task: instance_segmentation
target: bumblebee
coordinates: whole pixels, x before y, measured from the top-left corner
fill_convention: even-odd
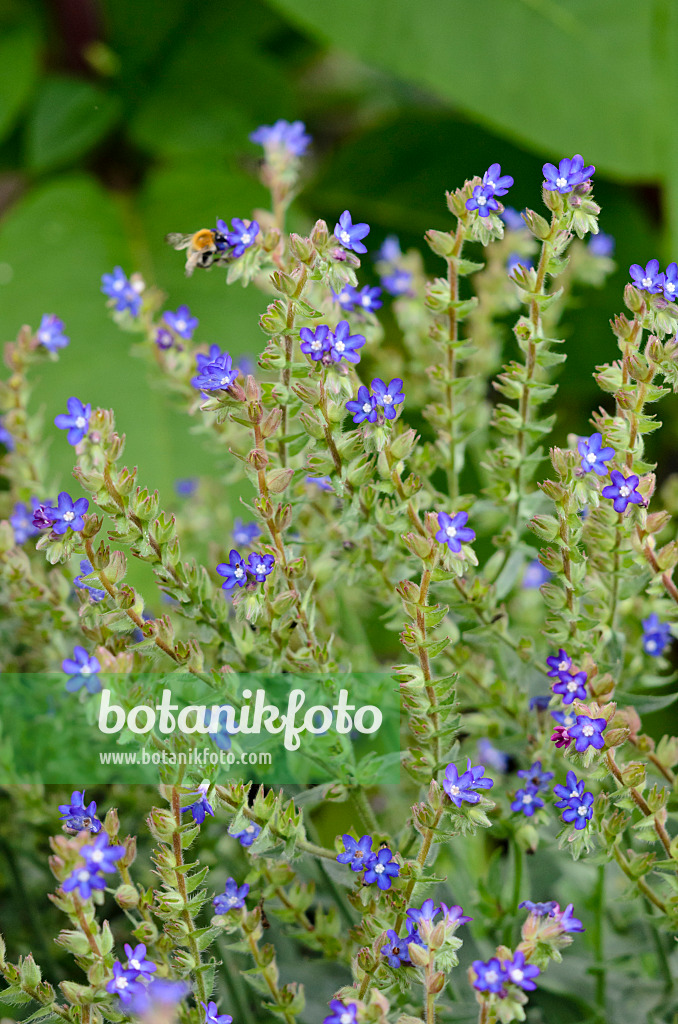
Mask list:
[[[171,233],[167,235],[165,241],[177,250],[187,249],[186,268],[186,275],[191,276],[196,267],[209,268],[226,246],[226,239],[217,231],[204,228],[191,235],[184,235],[177,233]]]

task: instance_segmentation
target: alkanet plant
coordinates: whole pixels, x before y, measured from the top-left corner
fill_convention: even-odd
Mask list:
[[[82,1023],[157,1018],[214,1024],[269,1018],[338,1024],[434,1024],[434,1020],[522,1021],[549,965],[549,991],[570,991],[567,946],[579,943],[577,965],[591,961],[578,1002],[583,1020],[620,1020],[619,963],[644,957],[646,1002],[633,1019],[668,1020],[673,1009],[670,932],[678,925],[678,843],[673,834],[678,738],[643,733],[640,711],[672,703],[650,691],[676,682],[667,657],[676,623],[678,543],[670,509],[663,507],[644,439],[661,424],[649,407],[678,389],[676,265],[635,264],[612,328],[609,363],[591,368],[605,399],[565,442],[552,402],[567,354],[558,330],[574,288],[598,284],[612,268],[611,247],[584,244],[599,231],[591,167],[579,155],[544,165],[543,213],[503,209],[513,181],[497,164],[447,194],[448,215],[425,237],[442,270],[430,278],[420,254],[387,237],[373,261],[383,290],[362,279],[369,227],[344,210],[332,231],[322,219],[302,235],[284,227],[310,141],[303,124],[278,121],[251,136],[265,150],[260,175],[271,192],[271,210],[226,210],[216,226],[169,237],[192,271],[212,268],[214,287],[238,281],[263,293],[254,373],[234,363],[227,316],[217,345],[200,339],[199,309],[167,310],[161,290],[117,266],[101,283],[112,315],[205,441],[230,465],[227,477],[178,485],[177,512],[160,508],[160,497],[123,462],[125,425],[80,394],[49,428],[31,408],[31,373],[70,342],[59,316],[47,312],[36,332],[25,326],[4,354],[9,374],[0,388],[3,443],[0,542],[3,671],[10,673],[60,672],[73,702],[96,701],[102,678],[123,707],[153,701],[175,673],[191,675],[237,708],[236,675],[267,672],[319,678],[332,698],[337,673],[377,671],[401,693],[401,784],[378,786],[376,762],[334,756],[335,783],[279,789],[223,780],[215,768],[161,767],[158,792],[138,790],[148,829],[137,842],[112,807],[101,821],[82,788],[43,809],[52,831],[53,903],[69,922],[55,941],[74,959],[73,979],[52,987],[30,954],[13,963],[0,948],[5,1004],[30,1004],[28,1020]],[[311,953],[325,1009],[307,1003],[302,983],[280,980],[279,943]],[[74,446],[74,483],[62,491],[49,475],[44,441]],[[129,556],[148,563],[167,606],[125,581]],[[401,337],[383,356],[380,311],[388,303]],[[221,750],[242,749],[242,740],[222,722],[210,740]],[[388,630],[399,634],[403,662],[395,665]],[[255,1011],[241,982],[231,982],[237,954]],[[241,506],[235,520],[228,502],[237,487]]]

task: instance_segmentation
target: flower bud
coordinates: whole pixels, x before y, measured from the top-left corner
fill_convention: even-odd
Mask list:
[[[312,263],[315,256],[315,250],[310,239],[301,236],[295,233],[290,233],[289,242],[290,251],[296,260],[302,263],[308,264]]]
[[[119,906],[123,909],[131,909],[137,906],[139,901],[139,892],[133,885],[123,884],[118,887],[114,893],[114,898]]]
[[[290,482],[294,473],[293,468],[278,468],[270,471],[266,476],[266,483],[270,492],[276,494],[281,493],[286,489]]]

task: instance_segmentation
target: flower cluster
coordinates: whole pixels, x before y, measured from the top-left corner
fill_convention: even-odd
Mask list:
[[[301,341],[300,350],[314,361],[321,361],[325,366],[333,362],[338,363],[343,359],[356,365],[361,359],[358,350],[365,344],[366,338],[360,334],[352,334],[348,321],[344,320],[339,322],[333,332],[327,325],[319,325],[316,329],[302,328],[299,333]]]
[[[356,399],[351,400],[346,403],[347,410],[353,414],[353,422],[359,424],[366,420],[371,423],[381,422],[385,419],[392,420],[396,418],[397,412],[395,406],[404,402],[403,381],[399,377],[390,381],[388,385],[379,378],[375,378],[370,384],[372,394],[364,384],[359,387]]]
[[[565,158],[561,160],[557,169],[552,163],[546,163],[542,168],[544,176],[544,189],[548,191],[556,191],[562,194],[569,194],[578,186],[583,184],[590,179],[595,172],[594,165],[585,166],[582,155],[575,155],[572,159]]]
[[[570,656],[561,648],[557,656],[546,658],[549,669],[548,675],[557,679],[556,683],[552,684],[552,692],[561,696],[565,705],[571,704],[575,699],[586,700],[587,694],[586,686],[587,680],[587,673],[583,671],[572,671],[572,662]]]
[[[501,960],[495,957],[486,962],[478,960],[473,962],[472,967],[475,977],[472,985],[480,992],[496,994],[503,998],[507,993],[506,986],[510,983],[525,991],[533,991],[537,988],[534,980],[540,973],[540,969],[535,965],[527,963],[523,952],[518,950],[510,960]]]
[[[563,810],[562,820],[567,823],[574,823],[577,830],[585,828],[592,815],[594,798],[590,792],[585,791],[585,784],[583,780],[578,780],[573,771],[568,771],[565,785],[555,785],[553,788],[554,794],[560,798],[554,805]]]
[[[550,781],[554,776],[553,772],[544,771],[540,760],[536,760],[529,769],[518,770],[518,776],[525,780],[524,786],[516,791],[511,807],[512,810],[530,817],[539,809],[544,806],[544,802],[538,794],[548,791]]]
[[[133,948],[129,944],[125,944],[124,949],[128,959],[125,968],[118,959],[113,963],[113,978],[107,983],[106,988],[108,992],[118,996],[123,1006],[130,1008],[136,997],[141,996],[147,983],[152,980],[152,976],[157,970],[157,965],[153,962],[146,959],[146,945],[142,943]]]
[[[268,159],[290,156],[295,157],[300,157],[304,155],[312,139],[306,132],[305,125],[300,121],[291,122],[281,119],[271,126],[260,126],[250,136],[251,141],[262,146]]]
[[[127,277],[120,266],[116,266],[111,274],[104,274],[102,278],[101,291],[109,297],[111,306],[119,313],[127,311],[134,317],[138,316],[141,309],[141,296],[138,290]]]
[[[635,286],[651,295],[662,294],[665,300],[669,302],[675,301],[678,294],[678,263],[674,262],[670,263],[664,271],[659,271],[659,260],[651,259],[644,268],[638,264],[632,264],[628,270]]]
[[[237,378],[239,370],[233,364],[231,355],[227,352],[222,352],[217,345],[213,345],[208,355],[197,353],[196,358],[197,374],[192,378],[191,384],[202,391],[227,390]]]
[[[221,589],[229,590],[237,586],[242,588],[249,582],[263,582],[271,572],[275,563],[274,557],[269,554],[262,555],[254,552],[249,555],[246,563],[237,550],[232,549],[229,554],[229,561],[225,563],[220,563],[216,568],[217,573],[225,579]]]
[[[481,184],[474,187],[471,196],[466,202],[466,208],[471,211],[476,211],[480,217],[487,217],[492,212],[499,210],[500,205],[497,201],[497,197],[501,197],[507,194],[508,190],[514,183],[514,179],[508,175],[502,175],[500,165],[495,163],[485,172]]]
[[[400,875],[400,866],[393,858],[391,850],[384,845],[376,852],[372,850],[373,838],[368,835],[363,835],[359,841],[346,833],[342,837],[345,850],[337,855],[337,861],[342,864],[348,864],[354,872],[364,871],[363,880],[366,884],[376,883],[381,890],[387,890],[391,888],[392,880]]]
[[[357,309],[370,313],[374,313],[382,307],[381,288],[366,285],[359,289],[348,283],[337,293],[332,292],[343,310],[350,311]]]

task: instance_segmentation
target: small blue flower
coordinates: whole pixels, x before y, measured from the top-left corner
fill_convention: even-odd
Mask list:
[[[380,248],[375,254],[374,260],[396,265],[402,256],[402,252],[399,240],[397,236],[391,235],[384,240]]]
[[[67,401],[68,413],[56,415],[54,422],[57,428],[68,430],[67,439],[68,443],[74,446],[78,444],[88,433],[91,414],[91,404],[84,405],[77,397],[70,397]]]
[[[189,804],[181,808],[182,812],[186,810],[190,810],[194,821],[201,825],[204,822],[207,815],[214,816],[214,811],[211,805],[207,799],[207,793],[210,787],[210,783],[203,783],[197,787],[197,791],[187,795],[197,798]]]
[[[422,904],[421,908],[409,908],[406,913],[406,916],[411,925],[417,925],[423,922],[433,922],[441,907],[435,906],[434,901],[429,898]]]
[[[318,361],[329,351],[332,339],[332,335],[330,329],[327,325],[320,325],[313,330],[307,328],[303,328],[299,331],[301,340],[300,348],[302,353],[310,356],[314,361]]]
[[[477,960],[472,963],[472,968],[476,975],[473,985],[476,989],[482,992],[500,993],[504,985],[508,980],[508,975],[497,958],[492,958],[486,962]]]
[[[140,980],[135,980],[139,977],[135,972],[124,969],[119,961],[115,961],[113,965],[113,978],[107,983],[106,988],[108,992],[119,997],[121,1002],[126,1006],[130,1004],[135,996],[143,995],[144,991],[144,987]]]
[[[384,846],[375,854],[366,867],[364,877],[364,881],[368,884],[372,884],[376,882],[380,890],[387,890],[391,888],[392,878],[397,878],[400,873],[400,865],[393,859],[391,850]]]
[[[60,492],[56,507],[49,506],[44,508],[44,514],[54,532],[58,535],[64,535],[69,528],[78,531],[84,528],[84,521],[83,517],[89,506],[89,501],[85,498],[79,498],[74,502],[66,492]]]
[[[14,450],[14,440],[11,434],[5,426],[0,417],[0,444],[4,446],[7,450],[9,452]]]
[[[66,691],[71,692],[77,692],[84,686],[91,695],[101,690],[101,684],[96,674],[102,669],[96,656],[89,656],[85,648],[76,644],[72,658],[66,658],[62,663],[62,670],[72,676],[66,681]]]
[[[404,963],[410,963],[407,938],[400,939],[397,934],[393,929],[389,929],[386,933],[387,942],[381,948],[381,953],[386,959],[391,967],[398,968]]]
[[[544,188],[550,191],[557,191],[563,195],[572,192],[575,187],[582,184],[592,177],[595,171],[595,167],[591,165],[585,167],[582,155],[576,155],[571,159],[565,158],[560,161],[558,168],[550,163],[543,164]]]
[[[157,965],[151,961],[146,959],[147,946],[142,943],[133,948],[130,944],[126,943],[123,947],[128,958],[126,969],[129,972],[135,972],[135,976],[145,981],[151,980],[152,975],[157,969]]]
[[[345,320],[339,322],[336,328],[329,337],[329,354],[332,360],[337,363],[344,359],[356,365],[360,360],[360,356],[357,350],[363,346],[366,340],[364,336],[360,334],[351,335],[349,322]]]
[[[538,796],[538,790],[535,786],[529,785],[524,788],[518,789],[515,794],[514,800],[511,804],[511,810],[517,812],[521,812],[530,818],[536,810],[544,806],[544,801]]]
[[[411,294],[413,276],[411,272],[403,268],[395,268],[389,273],[382,276],[381,281],[383,288],[390,294],[397,297],[402,295]]]
[[[518,770],[517,775],[524,780],[528,787],[533,787],[538,791],[546,792],[549,788],[549,784],[554,776],[554,772],[543,771],[541,760],[537,760],[531,765],[529,769]]]
[[[478,759],[479,761],[498,772],[505,773],[508,769],[510,758],[506,753],[494,747],[488,738],[482,738],[477,741]]]
[[[490,189],[494,195],[500,197],[506,195],[509,189],[514,183],[514,179],[509,175],[501,175],[501,166],[497,163],[493,163],[484,174],[482,181],[483,186]]]
[[[466,200],[465,206],[470,211],[477,211],[480,217],[487,217],[490,213],[499,209],[499,204],[495,198],[493,190],[486,186],[478,185],[473,188],[472,196]]]
[[[268,554],[262,555],[255,553],[251,553],[248,559],[247,569],[257,582],[263,582],[271,572],[275,563],[274,557]]]
[[[224,893],[216,896],[213,900],[213,905],[217,913],[222,914],[234,909],[242,909],[245,905],[245,900],[250,890],[249,884],[243,883],[240,887],[233,878],[228,878],[225,884]]]
[[[546,663],[549,668],[548,677],[559,677],[563,673],[569,673],[572,665],[572,660],[565,650],[560,648],[557,656],[551,656],[546,659]]]
[[[578,442],[578,450],[581,457],[581,468],[585,474],[593,470],[597,476],[607,476],[608,469],[605,463],[610,461],[616,453],[612,447],[602,447],[602,433],[595,433],[587,438],[581,438]]]
[[[588,244],[588,249],[591,254],[596,257],[601,258],[605,257],[610,258],[614,255],[615,245],[615,240],[613,236],[599,231],[597,234],[592,235]]]
[[[511,276],[516,267],[520,266],[526,269],[530,269],[533,268],[533,262],[526,257],[520,255],[520,254],[513,252],[508,256],[506,264],[506,269],[509,276]]]
[[[213,344],[210,348],[208,353],[196,353],[196,369],[199,373],[207,366],[216,362],[224,361],[224,366],[226,360],[230,357],[228,353],[221,350],[218,345]]]
[[[31,510],[23,503],[19,502],[15,504],[13,511],[9,518],[9,522],[13,529],[14,533],[14,540],[15,544],[20,545],[24,543],[30,538],[38,535],[40,531],[33,523],[33,516],[39,505],[37,499],[31,498],[32,506]]]
[[[575,724],[576,720],[576,716],[572,713],[567,713],[560,711],[552,711],[551,714],[552,718],[561,726],[566,730],[569,730],[571,726]]]
[[[534,902],[527,900],[519,903],[519,909],[527,909],[529,912],[538,917],[545,916],[554,916],[555,912],[559,909],[557,902],[553,901],[539,902]]]
[[[332,294],[335,300],[338,301],[342,309],[346,311],[352,311],[355,307],[358,296],[358,290],[352,285],[346,282],[338,293],[332,290]]]
[[[526,225],[520,213],[512,207],[506,207],[500,215],[509,230],[515,232],[526,230]]]
[[[652,613],[648,618],[642,621],[643,631],[643,645],[645,652],[651,656],[656,657],[660,656],[671,641],[671,637],[670,624],[660,622],[656,613]]]
[[[523,589],[537,589],[550,580],[553,574],[542,565],[538,559],[533,559],[527,566],[523,575],[522,584]]]
[[[644,505],[643,497],[636,488],[639,482],[639,477],[633,474],[626,478],[620,471],[612,470],[609,475],[612,483],[602,489],[602,496],[613,500],[613,507],[617,513],[624,513],[629,503]]]
[[[508,980],[515,985],[525,991],[535,991],[536,985],[532,979],[536,978],[540,973],[540,969],[535,965],[527,964],[524,955],[522,951],[516,951],[512,960],[504,964],[504,968],[508,975]]]
[[[367,863],[375,856],[372,850],[373,839],[368,835],[363,835],[359,841],[348,834],[344,834],[342,838],[344,845],[344,851],[337,855],[337,861],[342,864],[349,864],[351,870],[357,872],[363,870]]]
[[[238,376],[238,370],[233,367],[231,355],[227,353],[221,355],[213,362],[203,365],[197,375],[193,377],[191,383],[197,388],[203,391],[224,390],[228,389]]]
[[[174,343],[174,338],[169,329],[159,326],[156,331],[155,338],[155,342],[159,349],[164,350],[171,348]]]
[[[182,478],[175,481],[174,486],[175,493],[180,496],[190,497],[196,492],[198,485],[198,478]]]
[[[564,911],[560,911],[559,906],[555,916],[560,926],[564,932],[582,932],[585,930],[581,921],[573,917],[573,904],[568,904]]]
[[[260,144],[268,155],[290,155],[298,157],[303,156],[312,139],[306,132],[305,125],[299,120],[291,122],[281,119],[271,126],[260,126],[250,136],[250,140],[255,143]]]
[[[574,823],[576,830],[583,830],[592,816],[594,797],[590,792],[585,792],[580,799],[571,799],[562,813],[562,820],[566,823]]]
[[[448,907],[445,903],[441,902],[440,907],[443,923],[449,927],[458,927],[464,924],[471,922],[472,918],[464,915],[462,907],[458,905],[453,905]]]
[[[605,742],[602,734],[608,724],[605,718],[591,718],[585,715],[576,715],[576,724],[568,728],[569,735],[576,740],[575,744],[577,751],[582,752],[586,750],[590,746],[598,750],[603,748]]]
[[[667,301],[675,301],[678,294],[678,263],[672,261],[667,268],[664,275],[663,289],[664,297]]]
[[[337,224],[335,225],[334,234],[343,247],[361,254],[367,252],[367,247],[360,241],[368,235],[371,228],[366,223],[362,223],[353,224],[351,216],[347,209],[342,214]]]
[[[232,1024],[233,1018],[227,1014],[218,1014],[218,1005],[213,1001],[209,1001],[207,1004],[200,1002],[205,1012],[205,1017],[204,1024]]]
[[[159,1008],[162,1012],[162,1017],[166,1019],[167,1009],[173,1007],[190,992],[190,987],[186,982],[162,978],[154,978],[145,988],[140,984],[126,1004],[130,1013],[137,1017],[146,1015]]]
[[[112,274],[104,274],[102,278],[101,291],[114,301],[114,308],[119,312],[129,311],[134,318],[139,314],[141,307],[141,297],[124,273],[121,267],[116,266]]]
[[[375,313],[383,304],[381,298],[381,288],[377,287],[371,287],[366,285],[356,292],[354,300],[355,305],[367,312]]]
[[[641,265],[635,264],[631,265],[629,272],[634,284],[639,288],[651,294],[657,294],[663,291],[664,285],[665,275],[659,272],[659,261],[656,259],[651,259],[644,269]]]
[[[256,239],[260,229],[258,222],[254,221],[246,222],[239,218],[232,218],[232,228],[228,228],[228,223],[222,220],[217,220],[217,230],[225,236],[232,249],[231,256],[237,258],[243,255],[245,251],[256,243]]]
[[[548,709],[550,702],[550,695],[537,695],[529,699],[528,707],[530,711],[536,710],[540,711]]]
[[[484,770],[482,766],[472,767],[470,759],[467,759],[467,770],[460,776],[455,764],[449,764],[446,769],[443,785],[445,791],[457,808],[461,807],[462,802],[476,804],[480,801],[480,797],[476,791],[480,789],[490,789],[494,784],[493,780],[484,776]]]
[[[560,798],[554,805],[558,808],[564,808],[570,805],[571,801],[580,802],[585,790],[585,782],[582,780],[578,780],[574,770],[567,771],[566,784],[558,784],[553,787],[554,794]]]
[[[116,870],[115,865],[125,854],[125,847],[121,845],[110,846],[107,832],[100,832],[91,844],[81,848],[80,853],[89,869],[104,873],[112,873]]]
[[[106,597],[106,591],[92,586],[83,582],[83,577],[89,575],[93,572],[93,568],[91,564],[87,559],[80,560],[80,569],[81,575],[75,577],[73,583],[76,588],[83,589],[89,592],[93,603],[98,603]]]
[[[97,806],[95,801],[91,801],[86,807],[84,803],[84,789],[82,792],[76,791],[72,792],[70,804],[59,805],[58,809],[61,816],[64,829],[73,832],[87,831],[93,834],[98,834],[102,828],[102,824],[96,816]]]
[[[198,318],[192,316],[190,309],[187,305],[180,305],[175,313],[170,311],[163,312],[163,320],[172,330],[186,340],[191,340],[194,332],[197,328],[199,324]]]
[[[553,693],[562,695],[564,705],[570,705],[576,699],[585,701],[587,698],[587,692],[586,688],[587,676],[586,672],[581,671],[576,673],[560,673],[558,681],[552,685],[552,689]]]
[[[34,507],[32,522],[32,524],[38,531],[51,528],[52,523],[47,513],[50,506],[49,500],[46,500]]]
[[[36,333],[37,341],[50,352],[55,352],[59,349],[68,346],[70,339],[64,333],[64,322],[54,314],[45,314],[42,318],[41,323]]]
[[[222,716],[221,712],[225,710],[228,706],[226,705],[220,709],[220,713],[217,727],[213,730],[209,730],[209,735],[217,747],[222,750],[229,750],[232,744],[231,737],[232,732],[237,732],[237,727],[229,728],[228,715]]]
[[[306,478],[306,483],[316,486],[321,490],[328,492],[335,492],[329,476],[321,476],[317,477],[308,475]]]
[[[402,391],[403,383],[402,379],[396,378],[390,381],[387,386],[380,378],[372,379],[371,385],[374,395],[376,403],[383,411],[385,417],[390,420],[396,419],[396,411],[395,406],[403,402],[405,395]]]
[[[235,833],[228,832],[228,834],[235,838],[237,838],[243,847],[251,847],[261,832],[261,827],[257,824],[253,822],[249,822],[245,828],[239,832]]]
[[[73,870],[62,884],[62,888],[66,893],[77,889],[82,899],[89,899],[95,889],[106,889],[106,881],[103,875],[100,874],[96,871],[84,866]]]
[[[339,1000],[333,1000],[329,1002],[329,1007],[332,1013],[325,1017],[322,1024],[357,1024],[357,1008],[356,1004],[352,1003],[347,1006]]]
[[[452,517],[443,512],[437,514],[439,530],[436,534],[436,540],[447,545],[450,551],[458,554],[461,550],[462,543],[470,543],[476,539],[475,531],[465,526],[468,520],[468,512],[462,511]]]
[[[261,535],[261,531],[256,522],[244,523],[240,518],[236,518],[232,534],[233,538],[238,544],[244,547],[248,546],[258,539]]]

